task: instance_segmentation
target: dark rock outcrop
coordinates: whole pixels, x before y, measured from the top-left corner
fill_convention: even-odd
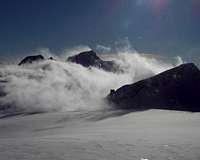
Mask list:
[[[48,60],[56,60],[52,57],[49,57]]]
[[[113,61],[104,61],[98,57],[96,53],[95,52],[91,50],[92,51],[83,52],[79,54],[74,56],[68,57],[67,61],[79,64],[85,67],[94,67],[102,69],[106,71],[112,72],[116,72],[120,71],[119,66]]]
[[[157,109],[163,109],[174,110],[198,112],[200,111],[200,72],[198,68],[192,63],[184,64],[159,74],[155,76],[138,82],[133,84],[124,86],[115,91],[111,89],[111,93],[107,97],[109,101],[116,107],[121,109],[134,110]]]
[[[34,56],[29,56],[23,59],[18,65],[32,64],[32,63],[44,60],[46,59],[41,55],[36,55]]]

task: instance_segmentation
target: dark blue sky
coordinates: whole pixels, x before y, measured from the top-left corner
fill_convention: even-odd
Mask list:
[[[186,54],[192,52],[192,54],[198,54],[200,42],[200,0],[0,0],[0,58],[23,55],[39,48],[49,48],[54,52],[58,52],[66,48],[78,45],[87,45],[94,47],[98,44],[111,45],[127,36],[131,43],[137,50],[151,53],[174,54]]]

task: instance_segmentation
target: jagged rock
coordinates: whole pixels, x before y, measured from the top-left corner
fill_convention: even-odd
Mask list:
[[[52,57],[49,57],[48,60],[56,60]]]
[[[105,70],[105,71],[116,72],[120,71],[119,66],[113,61],[104,61],[98,57],[96,53],[95,52],[91,50],[92,51],[83,52],[79,54],[74,56],[68,57],[67,61],[75,63],[80,64],[85,67],[95,67]]]
[[[34,56],[29,56],[23,59],[18,65],[31,64],[34,62],[36,62],[41,61],[46,59],[41,55],[36,55]]]
[[[146,79],[130,85],[126,85],[116,90],[111,90],[111,92],[107,97],[109,101],[116,107],[122,109],[138,110],[153,109],[165,109],[172,110],[191,111],[195,112],[196,111],[200,111],[200,72],[198,68],[192,63],[184,64],[169,70],[150,78]]]
[[[6,87],[1,84],[2,83],[8,83],[5,81],[0,81],[0,98],[6,96],[5,88]]]

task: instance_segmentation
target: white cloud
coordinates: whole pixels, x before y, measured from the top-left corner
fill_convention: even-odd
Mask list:
[[[7,83],[0,83],[0,87],[5,87],[6,96],[0,98],[0,104],[8,105],[23,109],[27,112],[40,111],[50,111],[57,110],[61,111],[63,110],[67,111],[72,110],[95,110],[109,107],[104,101],[105,96],[109,93],[110,89],[116,89],[126,84],[132,83],[136,81],[158,73],[170,68],[174,66],[154,58],[150,58],[139,54],[134,51],[131,52],[130,47],[128,47],[128,51],[124,50],[117,53],[119,54],[109,55],[126,71],[123,73],[111,73],[95,68],[85,68],[80,65],[61,61],[46,61],[27,66],[5,65],[1,66],[0,71],[0,81],[7,81]],[[44,50],[46,51],[48,56],[48,50]],[[80,50],[76,50],[78,53]]]
[[[97,52],[102,53],[109,53],[111,50],[111,48],[106,46],[101,45],[97,45],[96,48]]]

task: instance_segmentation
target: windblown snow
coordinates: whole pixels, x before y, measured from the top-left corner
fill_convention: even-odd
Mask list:
[[[173,63],[165,62],[160,58],[156,58],[136,53],[124,52],[126,53],[120,53],[113,55],[100,55],[104,58],[113,60],[125,71],[122,73],[114,73],[105,71],[94,67],[86,68],[80,65],[68,62],[63,59],[57,59],[56,61],[48,60],[41,62],[23,66],[11,65],[2,65],[0,69],[0,87],[3,92],[3,96],[0,97],[0,104],[3,106],[8,106],[10,112],[18,111],[29,112],[38,112],[61,111],[95,110],[107,109],[110,107],[105,103],[104,99],[109,93],[111,89],[115,89],[120,87],[123,85],[135,82],[142,79],[149,77],[173,67],[181,63],[180,57],[175,59]]]

